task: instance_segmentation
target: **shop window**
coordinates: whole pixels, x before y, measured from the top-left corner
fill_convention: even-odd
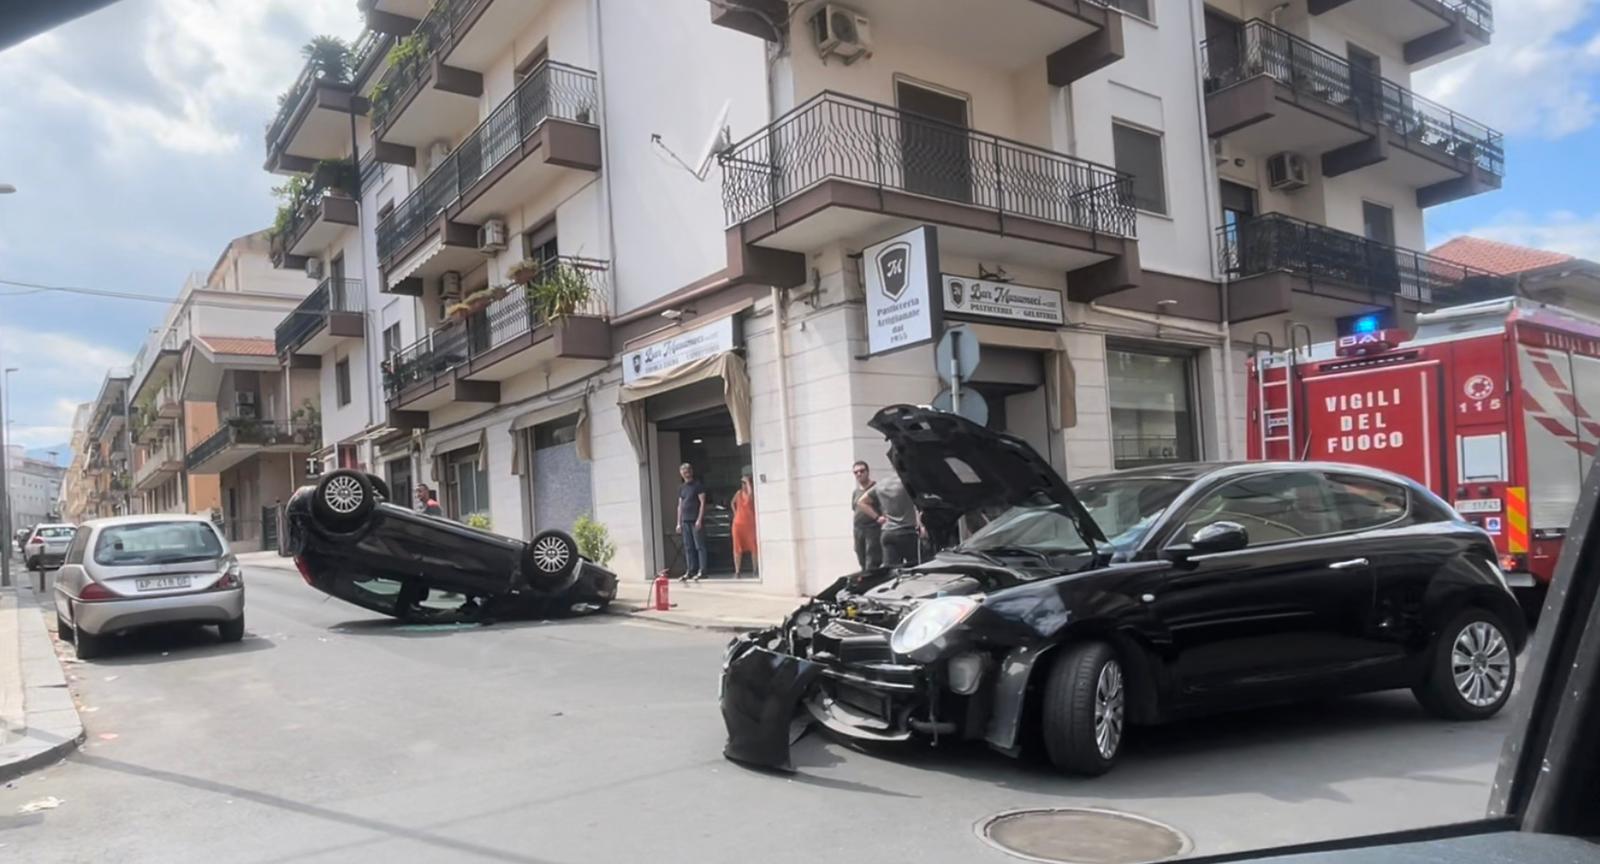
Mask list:
[[[490,510],[488,473],[481,466],[477,446],[451,452],[446,458],[444,488],[448,517],[457,520],[464,520],[466,516],[477,513],[487,514]]]
[[[1193,359],[1187,355],[1156,353],[1130,348],[1107,348],[1107,369],[1114,465],[1118,469],[1164,463],[1194,461],[1197,457],[1193,400]]]
[[[1162,139],[1159,134],[1119,123],[1113,123],[1113,142],[1116,168],[1133,175],[1132,186],[1135,206],[1142,211],[1164,215],[1168,213],[1165,188],[1162,146]]]
[[[576,446],[578,415],[573,414],[534,426],[527,435],[530,452],[528,477],[535,531],[554,529],[569,531],[578,518],[593,512],[592,483],[589,463],[579,458]]]

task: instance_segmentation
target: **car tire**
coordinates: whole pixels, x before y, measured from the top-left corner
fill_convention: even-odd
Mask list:
[[[105,644],[108,637],[88,633],[80,629],[74,628],[73,640],[76,659],[83,660],[95,659],[105,653]]]
[[[59,611],[56,613],[57,625],[57,636],[60,641],[67,642],[72,642],[74,638],[73,628],[70,624],[69,626]]]
[[[524,577],[533,586],[563,582],[575,571],[580,559],[577,544],[571,536],[561,531],[550,530],[539,533],[528,543],[523,556]]]
[[[1121,753],[1126,725],[1126,701],[1125,676],[1115,651],[1105,642],[1088,642],[1063,646],[1061,655],[1051,667],[1044,690],[1041,717],[1041,729],[1046,753],[1052,764],[1063,773],[1084,776],[1099,776],[1112,769]]]
[[[337,532],[347,532],[359,527],[371,514],[377,503],[376,491],[367,473],[339,468],[320,477],[314,490],[311,503],[312,515],[320,527]]]
[[[245,619],[243,615],[235,619],[217,624],[222,643],[236,643],[243,639],[245,631]]]
[[[1425,710],[1440,718],[1456,721],[1472,721],[1488,719],[1498,713],[1509,699],[1516,683],[1516,656],[1499,616],[1485,609],[1469,608],[1454,616],[1440,631],[1432,648],[1425,682],[1413,688],[1414,695]]]
[[[370,473],[366,475],[373,488],[379,497],[384,501],[392,503],[394,500],[389,486],[384,479],[376,475]]]

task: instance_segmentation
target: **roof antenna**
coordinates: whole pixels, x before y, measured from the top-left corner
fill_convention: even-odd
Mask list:
[[[651,133],[651,143],[699,181],[704,181],[716,156],[726,152],[732,148],[731,131],[726,124],[731,105],[730,100],[724,102],[712,126],[711,131],[705,144],[701,149],[694,164],[686,162],[664,143],[659,133]]]

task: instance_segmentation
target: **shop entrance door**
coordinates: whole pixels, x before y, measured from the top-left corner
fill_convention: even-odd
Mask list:
[[[735,569],[734,560],[735,530],[733,504],[743,474],[750,472],[751,446],[737,444],[732,417],[724,407],[716,407],[661,420],[656,422],[657,444],[657,471],[664,565],[675,575],[684,574],[687,561],[677,523],[679,491],[683,484],[678,472],[680,464],[691,464],[708,497],[703,524],[703,536],[708,550],[706,578],[733,578]],[[741,525],[740,548],[747,550],[739,574],[744,579],[759,576],[753,525],[747,530]]]
[[[970,386],[984,397],[989,411],[987,428],[1017,436],[1029,444],[1050,464],[1057,465],[1056,453],[1061,448],[1054,444],[1047,417],[1048,405],[1044,383],[1043,355],[1039,352],[1022,349],[986,346]]]

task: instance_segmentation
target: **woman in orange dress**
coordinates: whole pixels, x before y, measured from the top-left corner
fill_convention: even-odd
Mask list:
[[[734,495],[732,501],[732,534],[734,577],[739,578],[742,574],[743,559],[746,553],[751,555],[752,568],[758,567],[756,556],[757,550],[754,500],[751,476],[746,474],[741,477],[740,489]]]

